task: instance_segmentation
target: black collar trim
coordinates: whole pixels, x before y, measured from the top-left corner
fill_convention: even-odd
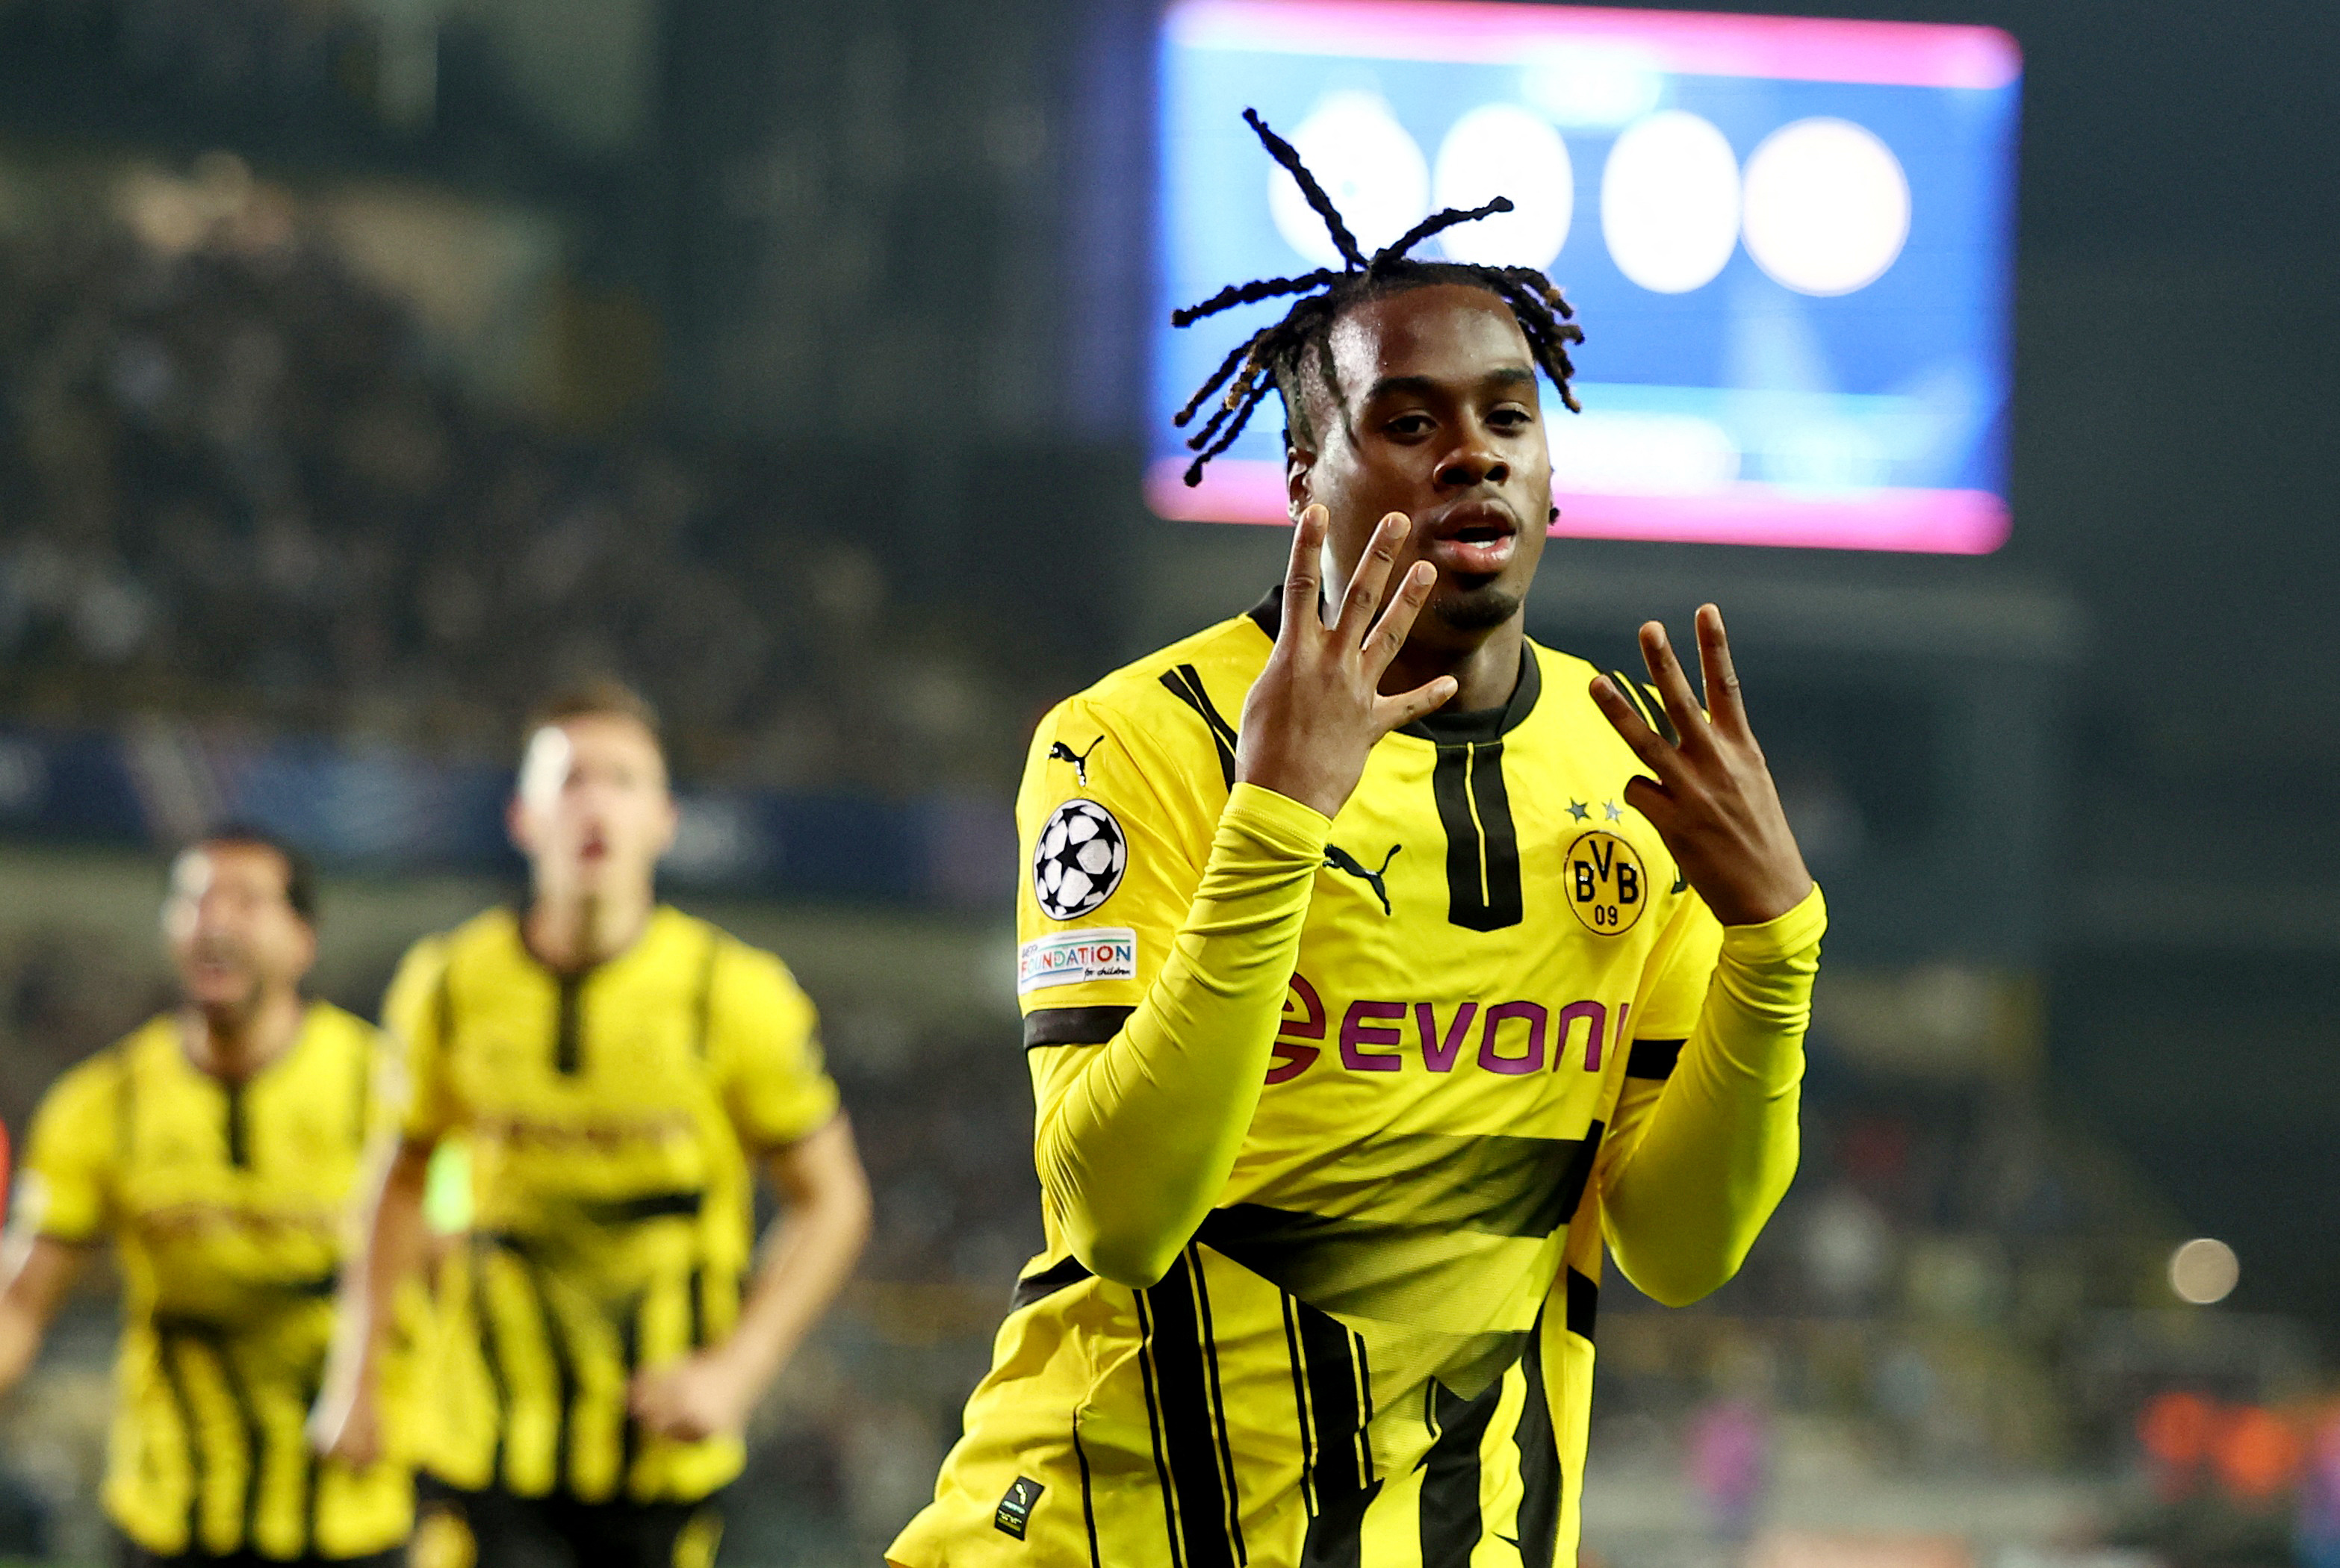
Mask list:
[[[1541,670],[1532,645],[1523,637],[1519,675],[1511,696],[1502,706],[1465,712],[1437,712],[1405,726],[1398,732],[1443,745],[1492,743],[1525,721],[1541,695]],[[1273,642],[1280,633],[1283,585],[1274,586],[1245,613]]]

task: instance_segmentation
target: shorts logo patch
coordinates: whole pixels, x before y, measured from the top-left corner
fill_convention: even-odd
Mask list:
[[[1046,1488],[1042,1484],[1019,1475],[1012,1484],[999,1504],[995,1515],[995,1524],[997,1529],[1019,1540],[1025,1539],[1031,1513]]]
[[[1634,927],[1647,904],[1648,886],[1645,869],[1631,842],[1615,833],[1599,828],[1580,833],[1565,853],[1566,905],[1585,928],[1600,935],[1617,935]]]
[[[1128,928],[1097,928],[1053,933],[1022,944],[1018,952],[1017,991],[1019,995],[1044,989],[1097,980],[1133,980],[1136,977],[1135,932]]]
[[[1033,885],[1039,908],[1050,920],[1077,919],[1104,904],[1121,882],[1127,862],[1126,837],[1115,816],[1102,804],[1085,799],[1065,801],[1050,816],[1040,833],[1032,863]]]

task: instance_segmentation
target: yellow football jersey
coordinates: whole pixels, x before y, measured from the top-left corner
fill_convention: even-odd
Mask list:
[[[223,1082],[188,1061],[176,1019],[164,1015],[64,1075],[45,1099],[34,1124],[19,1206],[39,1235],[77,1244],[113,1238],[125,1290],[105,1504],[133,1541],[156,1553],[359,1556],[392,1548],[406,1538],[411,1521],[411,1479],[403,1465],[385,1461],[362,1472],[312,1459],[303,1433],[332,1333],[335,1284],[348,1245],[347,1207],[361,1171],[380,1058],[374,1030],[333,1006],[312,1002],[292,1048],[242,1085]]]
[[[470,1152],[471,1235],[441,1268],[438,1293],[440,1417],[427,1466],[454,1486],[600,1501],[693,1501],[738,1474],[745,1451],[736,1436],[688,1444],[644,1436],[627,1415],[627,1386],[633,1372],[718,1341],[734,1326],[753,1249],[751,1155],[794,1142],[831,1119],[838,1094],[823,1070],[813,1007],[778,959],[664,906],[628,951],[581,974],[556,974],[531,955],[513,912],[498,909],[415,946],[392,984],[383,1012],[410,1067],[405,1134],[424,1142],[460,1134]]]
[[[1572,1561],[1592,1365],[1604,1174],[1634,1140],[1700,1010],[1721,933],[1651,825],[1622,803],[1639,764],[1586,695],[1591,666],[1530,644],[1512,697],[1500,711],[1433,716],[1382,740],[1334,827],[1311,900],[1263,1095],[1223,1197],[1164,1280],[1137,1291],[1091,1276],[1045,1214],[1047,1248],[1026,1267],[932,1504],[888,1552],[908,1568],[1518,1563]],[[1148,991],[1192,903],[1234,774],[1234,722],[1273,646],[1274,601],[1120,671],[1055,709],[1036,735],[1017,807],[1029,873],[1019,897],[1019,979],[1027,1055],[1044,1116],[1086,1047],[1109,1039]]]

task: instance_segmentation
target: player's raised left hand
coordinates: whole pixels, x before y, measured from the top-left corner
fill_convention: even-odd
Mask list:
[[[1813,886],[1760,747],[1750,726],[1719,609],[1710,603],[1700,607],[1695,621],[1708,712],[1703,714],[1660,622],[1647,622],[1639,630],[1641,651],[1680,743],[1658,735],[1605,676],[1590,683],[1596,705],[1656,779],[1635,775],[1624,787],[1625,801],[1655,826],[1688,882],[1724,925],[1756,924],[1776,918],[1799,904]]]

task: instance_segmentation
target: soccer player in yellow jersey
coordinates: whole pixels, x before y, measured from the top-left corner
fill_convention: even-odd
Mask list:
[[[1654,692],[1529,641],[1520,614],[1543,542],[1552,475],[1537,390],[1539,370],[1567,398],[1567,309],[1540,273],[1410,260],[1414,242],[1468,214],[1443,214],[1375,256],[1363,255],[1290,147],[1254,123],[1331,227],[1350,265],[1226,292],[1199,311],[1284,293],[1307,297],[1227,358],[1233,390],[1197,441],[1205,455],[1273,385],[1285,408],[1294,544],[1282,588],[1255,608],[1130,666],[1055,709],[1035,736],[1018,807],[1030,874],[1019,899],[1021,991],[1046,1248],[1026,1269],[933,1500],[888,1550],[905,1568],[1444,1567],[1572,1562],[1604,1246],[1638,1287],[1669,1304],[1696,1299],[1730,1277],[1792,1175],[1801,1040],[1824,916],[1749,727],[1717,613],[1697,616],[1709,717],[1656,624],[1641,628]]]
[[[420,1254],[426,1169],[441,1141],[460,1136],[471,1160],[474,1228],[441,1280],[440,1428],[426,1459],[431,1479],[415,1543],[418,1568],[571,1559],[581,1567],[706,1568],[720,1533],[719,1490],[742,1469],[748,1413],[847,1278],[868,1228],[868,1189],[835,1087],[823,1070],[812,1007],[778,960],[654,900],[653,874],[678,821],[651,711],[626,688],[604,683],[554,704],[531,732],[510,822],[532,873],[526,911],[497,909],[416,945],[391,985],[384,1015],[411,1077],[401,1141],[370,1214],[368,1250],[348,1289],[344,1354],[316,1425],[331,1451],[362,1455],[373,1448],[373,1362],[389,1294]],[[788,1205],[759,1262],[753,1255],[752,1199],[759,1170]]]
[[[302,1428],[326,1361],[348,1206],[362,1169],[381,1056],[372,1027],[299,991],[315,955],[312,877],[295,854],[259,832],[227,828],[190,848],[174,863],[163,922],[183,1002],[64,1076],[45,1099],[33,1126],[8,1251],[11,1274],[0,1301],[0,1388],[23,1376],[70,1283],[102,1241],[112,1239],[124,1289],[106,1503],[129,1564],[392,1563],[407,1541],[413,1510],[409,1471],[387,1459],[359,1465],[312,1459]]]

